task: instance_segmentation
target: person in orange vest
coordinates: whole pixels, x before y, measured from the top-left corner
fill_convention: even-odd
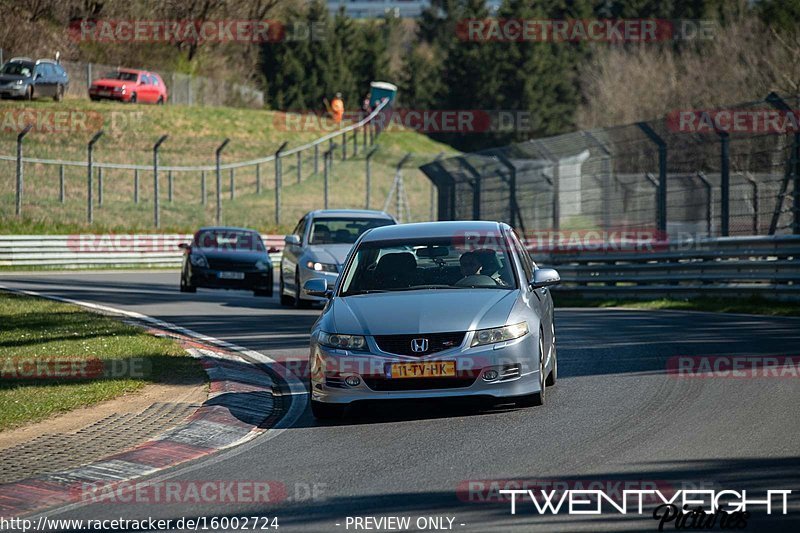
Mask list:
[[[338,124],[342,122],[343,117],[345,109],[341,93],[336,93],[336,94],[330,105],[329,112],[334,122]]]

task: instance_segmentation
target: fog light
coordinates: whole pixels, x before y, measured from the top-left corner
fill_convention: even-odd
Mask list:
[[[498,371],[493,369],[489,369],[489,370],[484,371],[482,377],[485,381],[493,381],[497,379],[499,375]]]
[[[345,383],[349,386],[353,387],[358,386],[361,382],[360,378],[357,376],[349,376],[345,379]]]

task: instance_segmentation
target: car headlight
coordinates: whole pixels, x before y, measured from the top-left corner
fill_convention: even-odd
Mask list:
[[[271,262],[267,263],[269,262],[262,260],[258,260],[255,264],[256,269],[261,270],[266,270],[271,266]]]
[[[306,264],[307,268],[317,271],[337,273],[338,269],[336,264],[329,264],[317,262],[309,261]]]
[[[325,346],[342,349],[351,350],[367,350],[367,345],[366,340],[364,336],[356,335],[346,335],[324,332],[320,332],[318,339],[319,343]]]
[[[24,81],[22,80],[17,80],[16,83],[16,85],[23,85]]]
[[[209,266],[207,259],[203,255],[195,254],[190,254],[190,261],[193,266],[208,268]]]
[[[475,331],[471,345],[471,347],[496,343],[515,339],[526,335],[529,331],[527,322],[522,322],[517,324],[496,328],[479,330]]]

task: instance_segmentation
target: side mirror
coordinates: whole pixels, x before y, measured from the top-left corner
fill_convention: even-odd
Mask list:
[[[531,289],[536,289],[559,284],[561,280],[557,270],[546,268],[535,269],[533,276],[533,280],[530,284]]]
[[[190,247],[191,247],[189,243],[179,243],[177,246],[179,249],[186,250],[190,249]]]
[[[303,292],[307,295],[321,297],[329,297],[332,295],[332,291],[328,289],[327,279],[313,278],[305,282],[303,286]]]
[[[299,245],[301,244],[300,237],[296,235],[286,235],[284,239],[284,242],[288,245]]]

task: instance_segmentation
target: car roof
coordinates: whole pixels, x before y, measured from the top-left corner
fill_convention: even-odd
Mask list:
[[[326,210],[318,210],[312,211],[307,215],[313,218],[324,217],[342,217],[363,218],[386,219],[392,219],[391,215],[383,211],[371,210],[345,209],[330,209]]]
[[[509,228],[508,224],[492,221],[441,221],[439,222],[432,222],[401,224],[381,227],[372,229],[364,234],[363,242],[372,242],[388,240],[399,240],[417,238],[450,238],[463,236],[467,233],[498,235],[504,230]]]
[[[199,228],[198,232],[207,231],[228,231],[251,232],[256,233],[260,235],[259,231],[251,228],[247,228],[230,226],[211,226],[209,227],[203,227]]]

